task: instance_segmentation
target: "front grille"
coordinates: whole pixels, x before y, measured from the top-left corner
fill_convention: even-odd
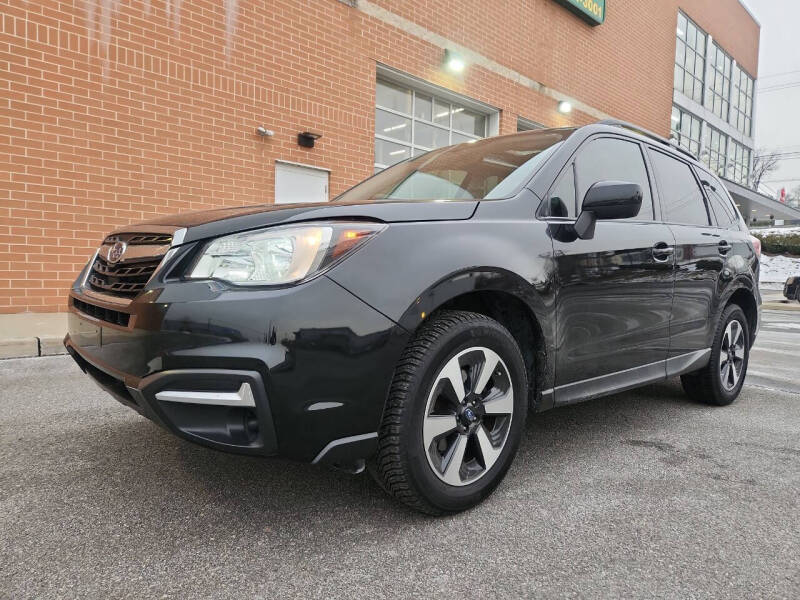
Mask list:
[[[106,238],[105,243],[114,243],[118,241],[126,241],[128,245],[169,245],[172,241],[172,235],[168,234],[121,234],[117,235],[113,235]]]
[[[159,233],[120,233],[107,236],[92,266],[86,281],[89,288],[110,295],[127,298],[132,298],[141,293],[159,265],[172,240],[172,235]],[[120,262],[112,262],[107,258],[115,248],[119,242],[124,243],[121,256],[114,256]]]
[[[73,297],[72,301],[75,308],[81,312],[107,322],[127,327],[131,316],[127,313],[90,304],[74,298]]]
[[[110,263],[98,256],[95,260],[88,278],[88,284],[95,290],[119,296],[134,297],[142,291],[161,261],[161,258],[129,264],[120,263],[116,264]]]

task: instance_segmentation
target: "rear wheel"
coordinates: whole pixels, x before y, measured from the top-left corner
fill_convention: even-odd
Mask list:
[[[446,311],[434,316],[421,328],[402,356],[395,373],[379,435],[379,450],[372,472],[383,488],[396,498],[415,509],[432,514],[455,512],[472,507],[489,495],[502,480],[514,457],[523,431],[527,409],[527,385],[523,360],[515,341],[509,332],[497,322],[483,315],[458,311]]]
[[[749,358],[749,329],[747,320],[739,305],[730,305],[724,310],[716,331],[710,360],[707,366],[699,371],[681,376],[682,387],[687,395],[694,400],[714,405],[722,406],[730,404],[738,397],[744,382]]]

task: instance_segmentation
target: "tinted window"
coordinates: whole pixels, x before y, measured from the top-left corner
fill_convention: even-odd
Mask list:
[[[658,181],[662,206],[664,213],[664,220],[671,223],[697,225],[709,225],[708,215],[702,193],[689,165],[660,152],[651,151],[650,155],[654,170]]]
[[[547,203],[543,212],[545,216],[576,218],[576,205],[575,182],[573,167],[570,164],[562,173],[550,192]]]
[[[589,188],[597,182],[611,180],[640,184],[644,194],[641,210],[636,219],[651,220],[654,215],[650,187],[645,164],[639,144],[614,138],[602,138],[591,141],[581,149],[575,163],[575,174],[577,186],[577,197],[581,203]]]
[[[718,226],[726,229],[739,230],[740,228],[738,213],[735,211],[734,206],[719,182],[709,177],[703,181],[709,203],[717,222]],[[706,173],[701,173],[701,178],[705,177]]]

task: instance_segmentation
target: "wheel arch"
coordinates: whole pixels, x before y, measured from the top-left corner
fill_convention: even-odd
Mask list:
[[[552,386],[552,346],[554,318],[547,318],[552,310],[552,303],[546,303],[540,292],[519,276],[507,270],[496,268],[477,268],[452,274],[441,280],[419,295],[400,320],[400,325],[413,332],[432,315],[441,310],[463,310],[483,314],[497,321],[509,331],[516,341],[524,358],[529,384],[529,405],[532,409],[541,410],[548,408],[542,401],[542,391]]]
[[[759,322],[759,307],[752,284],[746,281],[740,281],[737,286],[731,289],[724,302],[720,303],[720,315],[730,304],[735,304],[741,308],[747,318],[750,335],[749,341],[750,345],[754,342]]]

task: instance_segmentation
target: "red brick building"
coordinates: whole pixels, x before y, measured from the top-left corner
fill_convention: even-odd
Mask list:
[[[3,0],[0,4],[0,142],[0,313],[64,310],[67,287],[109,229],[166,213],[234,205],[331,198],[381,167],[431,147],[531,127],[588,123],[605,117],[623,118],[665,135],[672,134],[732,180],[747,181],[752,145],[752,118],[760,26],[738,0],[596,0],[534,0],[498,2],[471,0],[276,0],[268,2],[241,0]],[[603,24],[592,24],[565,4],[596,5],[606,14]],[[322,134],[312,149],[298,145],[298,132]],[[445,51],[465,64],[460,74],[449,71],[445,63]],[[296,182],[308,184],[309,198],[296,197]],[[573,105],[569,115],[557,111],[561,100]],[[258,135],[259,125],[274,135]]]

